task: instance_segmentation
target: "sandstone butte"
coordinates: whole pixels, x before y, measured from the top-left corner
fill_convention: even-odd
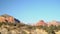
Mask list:
[[[16,22],[20,22],[20,21],[9,15],[5,14],[3,15],[1,15],[0,18],[0,22],[4,22],[2,23],[7,22],[12,23]]]
[[[37,22],[36,26],[47,26],[47,22],[46,24],[43,20],[39,20],[41,21]]]

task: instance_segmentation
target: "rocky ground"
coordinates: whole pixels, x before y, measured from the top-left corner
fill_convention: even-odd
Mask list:
[[[42,31],[46,33],[47,34],[47,32],[43,31],[45,30],[39,29],[31,28],[33,27],[28,25],[17,23],[18,24],[8,23],[0,23],[0,34],[38,34],[42,33],[43,34]]]

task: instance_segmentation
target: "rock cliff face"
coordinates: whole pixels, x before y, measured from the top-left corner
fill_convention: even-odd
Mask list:
[[[35,26],[47,26],[47,22],[46,24],[43,20],[41,20],[38,22],[37,23]]]
[[[19,23],[20,21],[13,17],[9,15],[5,14],[3,15],[1,15],[0,18],[0,22],[4,22],[15,23],[15,22]]]

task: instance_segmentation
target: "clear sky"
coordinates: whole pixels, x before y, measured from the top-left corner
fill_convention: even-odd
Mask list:
[[[55,20],[60,21],[60,0],[0,0],[0,15],[3,14],[7,14],[11,15],[16,18],[25,23],[26,23],[30,24],[35,23],[42,19],[43,20],[47,22],[48,21]]]

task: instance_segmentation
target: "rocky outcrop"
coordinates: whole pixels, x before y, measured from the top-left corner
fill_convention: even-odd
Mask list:
[[[5,18],[1,16],[0,17],[0,22],[5,22]]]
[[[52,26],[56,26],[60,25],[60,22],[58,21],[52,20],[54,21],[49,22],[48,25],[49,26],[54,25]]]
[[[0,18],[0,22],[4,22],[15,23],[15,22],[19,23],[21,22],[17,19],[9,15],[5,14],[3,15],[1,15]]]
[[[46,24],[43,20],[41,20],[34,26],[47,26],[47,22]]]

